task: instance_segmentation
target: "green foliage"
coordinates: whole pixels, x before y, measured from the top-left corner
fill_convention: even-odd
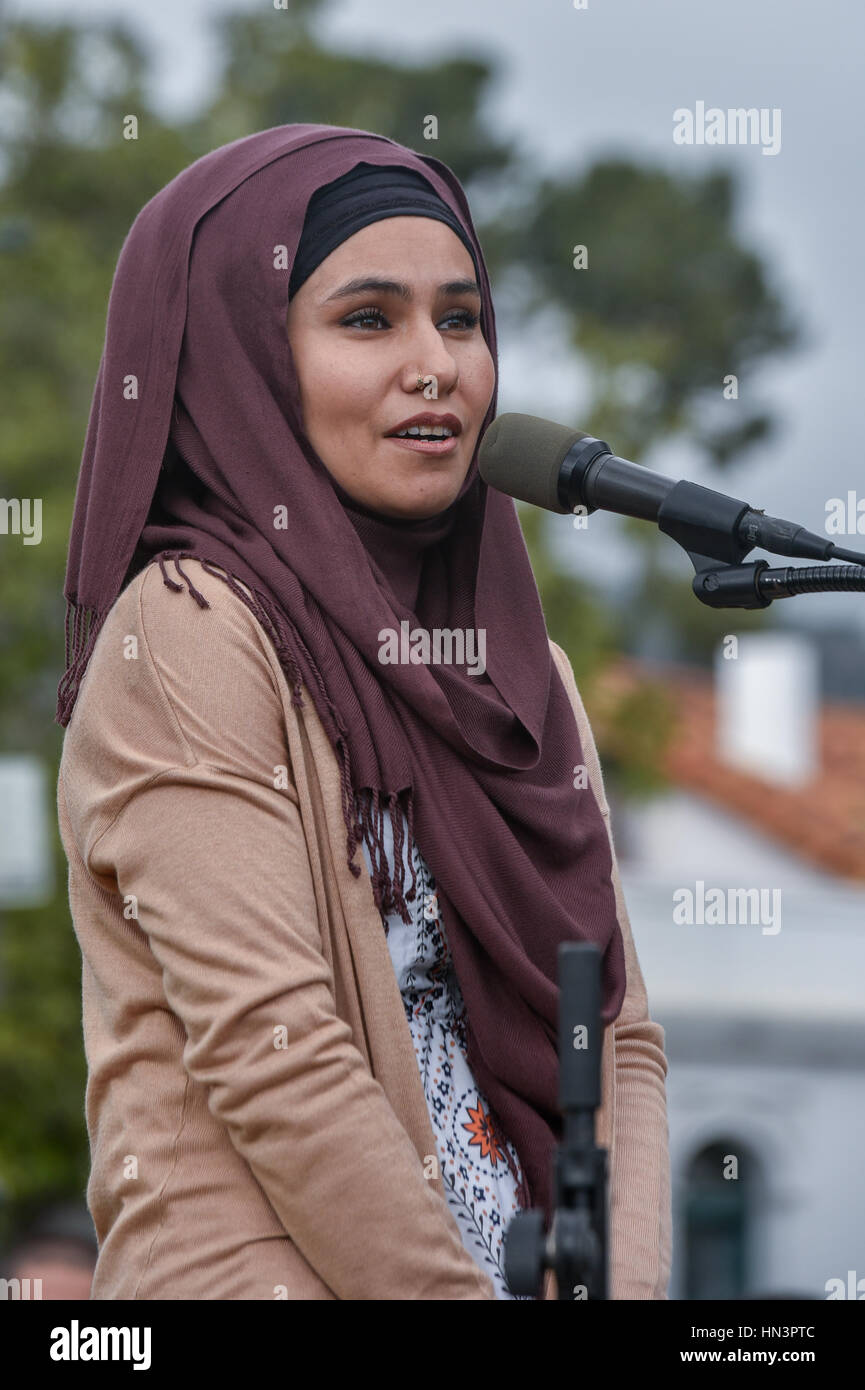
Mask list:
[[[0,415],[0,495],[42,499],[42,542],[28,547],[18,535],[0,536],[0,749],[39,753],[55,786],[63,732],[54,722],[57,684],[63,669],[65,604],[62,593],[75,482],[104,335],[107,302],[117,255],[132,221],[146,201],[196,155],[182,132],[163,125],[144,97],[146,63],[140,45],[120,27],[40,26],[22,23],[7,28],[2,41],[4,111],[17,113],[4,124],[0,200],[0,368],[7,407]],[[83,1106],[86,1073],[81,1024],[81,958],[66,899],[66,857],[54,833],[56,899],[42,907],[0,912],[0,978],[4,988],[0,1019],[0,1240],[8,1239],[13,1222],[43,1194],[83,1198],[89,1163]],[[139,141],[122,140],[122,120],[130,111],[140,119]]]
[[[793,348],[803,331],[785,310],[758,257],[743,247],[735,231],[735,187],[729,174],[713,172],[694,178],[675,178],[665,170],[610,159],[593,166],[580,178],[543,181],[527,201],[509,208],[507,240],[512,264],[522,266],[524,312],[558,305],[574,347],[589,365],[593,386],[591,407],[577,426],[609,442],[616,453],[639,461],[658,440],[684,437],[719,467],[772,437],[774,421],[764,407],[750,403],[751,391],[724,396],[729,377],[747,383],[765,356]],[[707,661],[719,636],[729,630],[733,615],[702,607],[691,592],[692,570],[686,558],[679,579],[662,571],[658,553],[672,544],[653,528],[636,521],[629,532],[644,556],[642,581],[625,618],[623,637],[632,645],[648,617],[678,649],[677,655]],[[737,631],[771,624],[768,610],[735,613]],[[587,268],[574,268],[576,247],[586,247]]]
[[[578,683],[589,677],[615,655],[620,648],[617,618],[611,611],[602,607],[579,581],[556,565],[545,537],[547,515],[537,508],[518,502],[517,511],[541,598],[549,636],[567,652]]]
[[[728,435],[739,443],[767,437],[770,421],[763,411],[743,423],[740,400],[720,400],[724,376],[747,374],[766,354],[793,346],[798,332],[769,286],[760,260],[740,245],[733,226],[734,186],[728,173],[713,173],[692,179],[676,178],[661,169],[638,167],[620,160],[595,164],[581,179],[543,182],[514,229],[514,251],[529,273],[536,307],[554,301],[565,314],[574,346],[588,358],[595,376],[595,402],[585,428],[604,439],[606,430],[615,435],[619,455],[636,458],[660,437],[681,431],[718,460],[729,456]],[[706,393],[715,393],[725,425],[705,430]],[[587,247],[588,268],[574,269],[573,247]]]
[[[519,503],[518,514],[542,601],[549,635],[567,654],[583,699],[593,721],[593,731],[602,754],[605,780],[611,791],[630,796],[643,796],[666,784],[660,761],[672,730],[672,715],[669,701],[660,683],[646,679],[620,699],[612,700],[596,691],[607,665],[621,652],[627,627],[627,616],[613,613],[575,577],[555,565],[543,536],[548,516],[537,508]],[[595,721],[595,711],[604,716]]]
[[[596,739],[603,748],[603,763],[605,783],[613,791],[635,799],[652,794],[668,783],[659,763],[660,754],[666,749],[674,728],[674,712],[668,693],[661,682],[645,678],[634,688],[615,702],[606,721],[600,722],[594,714]],[[591,691],[586,698],[591,706]]]
[[[225,62],[215,95],[188,122],[167,126],[151,103],[149,61],[140,40],[124,24],[8,23],[0,38],[0,93],[5,115],[0,147],[0,368],[7,405],[0,417],[0,495],[43,499],[43,542],[28,548],[18,536],[0,536],[0,749],[39,752],[55,779],[63,733],[54,722],[56,687],[64,666],[64,576],[75,483],[102,346],[109,289],[122,242],[140,208],[185,166],[210,149],[270,126],[293,121],[347,125],[375,131],[448,163],[468,187],[504,323],[526,283],[532,308],[556,306],[595,377],[595,399],[584,425],[633,458],[652,441],[680,431],[720,462],[769,433],[769,415],[730,403],[712,417],[711,400],[726,372],[749,372],[766,354],[790,345],[792,333],[754,255],[741,246],[732,227],[733,187],[725,176],[689,182],[623,162],[604,162],[580,178],[537,183],[530,162],[486,123],[481,110],[497,73],[485,56],[464,52],[426,65],[331,51],[316,36],[321,0],[294,0],[283,10],[228,15],[213,22]],[[82,1197],[89,1163],[83,1115],[84,1068],[80,1016],[80,955],[65,897],[66,861],[56,839],[57,897],[43,908],[5,912],[0,929],[0,1240],[11,1216],[44,1192]],[[719,620],[692,599],[687,581],[669,592],[647,545],[646,575],[656,592],[638,596],[630,613],[620,615],[553,562],[539,512],[523,508],[520,515],[551,636],[568,652],[588,706],[596,675],[657,605],[660,594],[696,646]],[[652,785],[666,729],[663,692],[643,689],[603,715],[602,757],[633,791]],[[589,245],[591,271],[574,271],[571,247]],[[139,139],[123,138],[123,121],[131,113],[139,120]],[[424,121],[437,115],[438,139],[424,139]]]
[[[65,898],[44,907],[5,911],[0,919],[0,970],[7,990],[0,1013],[0,1242],[7,1239],[18,1210],[45,1192],[83,1199],[90,1165],[82,1110],[86,1075],[81,1016],[81,959],[72,930]],[[65,886],[65,861],[58,837],[56,853],[60,884]]]
[[[195,125],[205,149],[236,137],[240,133],[295,122],[350,126],[383,134],[421,153],[445,161],[465,184],[481,176],[487,179],[505,170],[513,159],[512,149],[484,124],[479,113],[493,71],[488,61],[464,55],[422,64],[401,64],[372,55],[341,54],[320,48],[311,34],[308,21],[301,26],[273,24],[271,17],[242,14],[225,16],[217,25],[227,63],[219,93]],[[424,121],[431,114],[438,118],[438,139],[424,138]]]

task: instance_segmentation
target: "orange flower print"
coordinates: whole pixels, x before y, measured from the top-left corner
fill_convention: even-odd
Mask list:
[[[489,1115],[484,1112],[482,1104],[479,1098],[477,1108],[466,1107],[469,1114],[472,1118],[472,1124],[465,1124],[461,1127],[473,1135],[469,1142],[469,1146],[480,1145],[482,1157],[489,1157],[494,1168],[499,1160],[504,1161],[504,1156],[499,1146]]]

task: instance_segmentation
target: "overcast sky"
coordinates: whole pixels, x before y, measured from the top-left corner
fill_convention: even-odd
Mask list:
[[[865,7],[853,0],[661,0],[590,0],[582,11],[566,0],[332,0],[321,30],[342,45],[408,62],[471,50],[502,61],[502,81],[490,112],[501,131],[529,151],[539,166],[580,168],[606,154],[665,162],[672,171],[732,167],[744,182],[740,228],[743,239],[766,259],[772,282],[807,328],[807,344],[738,387],[779,416],[778,437],[713,479],[690,451],[666,447],[640,459],[661,472],[700,480],[823,533],[827,500],[853,489],[865,499],[865,471],[857,410],[862,396],[860,327],[865,273],[860,234],[862,202],[861,94],[865,48]],[[219,57],[209,30],[211,15],[237,9],[272,11],[272,0],[148,0],[146,7],[117,6],[116,0],[39,0],[39,18],[122,17],[142,33],[154,52],[156,93],[165,112],[183,115],[195,108],[217,75]],[[582,377],[552,339],[501,343],[501,408],[568,419]],[[673,111],[700,103],[723,109],[745,107],[781,111],[779,152],[764,156],[760,145],[675,145]],[[775,605],[776,614],[810,624],[857,618],[865,632],[865,594],[805,596]],[[558,534],[614,576],[628,555],[615,543],[616,519],[592,517],[588,533]],[[11,0],[6,14],[27,14],[32,0]],[[865,549],[864,535],[837,539],[853,549]]]

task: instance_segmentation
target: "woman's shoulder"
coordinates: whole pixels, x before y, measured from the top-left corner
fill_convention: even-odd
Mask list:
[[[232,585],[240,586],[251,599],[251,589],[237,580],[222,578],[196,559],[181,559],[179,572],[173,560],[151,561],[124,587],[109,611],[96,640],[90,666],[106,666],[116,674],[123,669],[119,663],[144,661],[142,666],[129,668],[133,673],[151,669],[163,684],[207,687],[225,687],[232,682],[263,684],[276,690],[280,683],[281,669],[272,644],[260,620]]]
[[[291,696],[274,650],[261,623],[227,583],[194,560],[179,561],[191,584],[191,591],[171,562],[165,562],[166,585],[159,562],[149,564],[126,585],[108,612],[96,639],[64,739],[64,765],[83,774],[128,780],[166,767],[207,763],[233,772],[283,761]]]
[[[229,576],[222,577],[197,559],[185,558],[175,563],[174,559],[153,560],[144,566],[126,586],[115,601],[106,621],[137,628],[152,650],[167,655],[173,645],[184,647],[205,638],[233,646],[232,639],[269,645],[261,623],[232,585],[242,587],[249,598],[252,590]]]

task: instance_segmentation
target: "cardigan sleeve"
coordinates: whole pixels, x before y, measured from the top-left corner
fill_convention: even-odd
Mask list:
[[[610,1182],[610,1294],[613,1299],[667,1300],[672,1254],[672,1227],[668,1130],[665,1079],[667,1072],[663,1028],[650,1018],[646,988],[637,956],[615,854],[608,806],[595,742],[569,660],[563,650],[551,641],[550,646],[575,711],[588,777],[607,825],[613,863],[612,877],[624,946],[627,986],[622,1008],[613,1025],[615,1066],[615,1134]]]
[[[182,1062],[191,1077],[207,1089],[210,1111],[220,1120],[300,1252],[339,1299],[495,1299],[494,1287],[464,1248],[443,1200],[427,1183],[415,1147],[335,1009],[334,980],[322,948],[313,875],[290,760],[273,652],[247,607],[216,579],[210,587],[226,594],[202,611],[187,593],[171,594],[153,565],[139,587],[136,611],[127,606],[121,625],[102,645],[98,693],[102,777],[121,780],[124,804],[97,835],[86,816],[81,833],[88,871],[136,900],[137,919],[161,971],[165,998],[187,1033]],[[135,637],[138,656],[129,662],[120,646]]]

